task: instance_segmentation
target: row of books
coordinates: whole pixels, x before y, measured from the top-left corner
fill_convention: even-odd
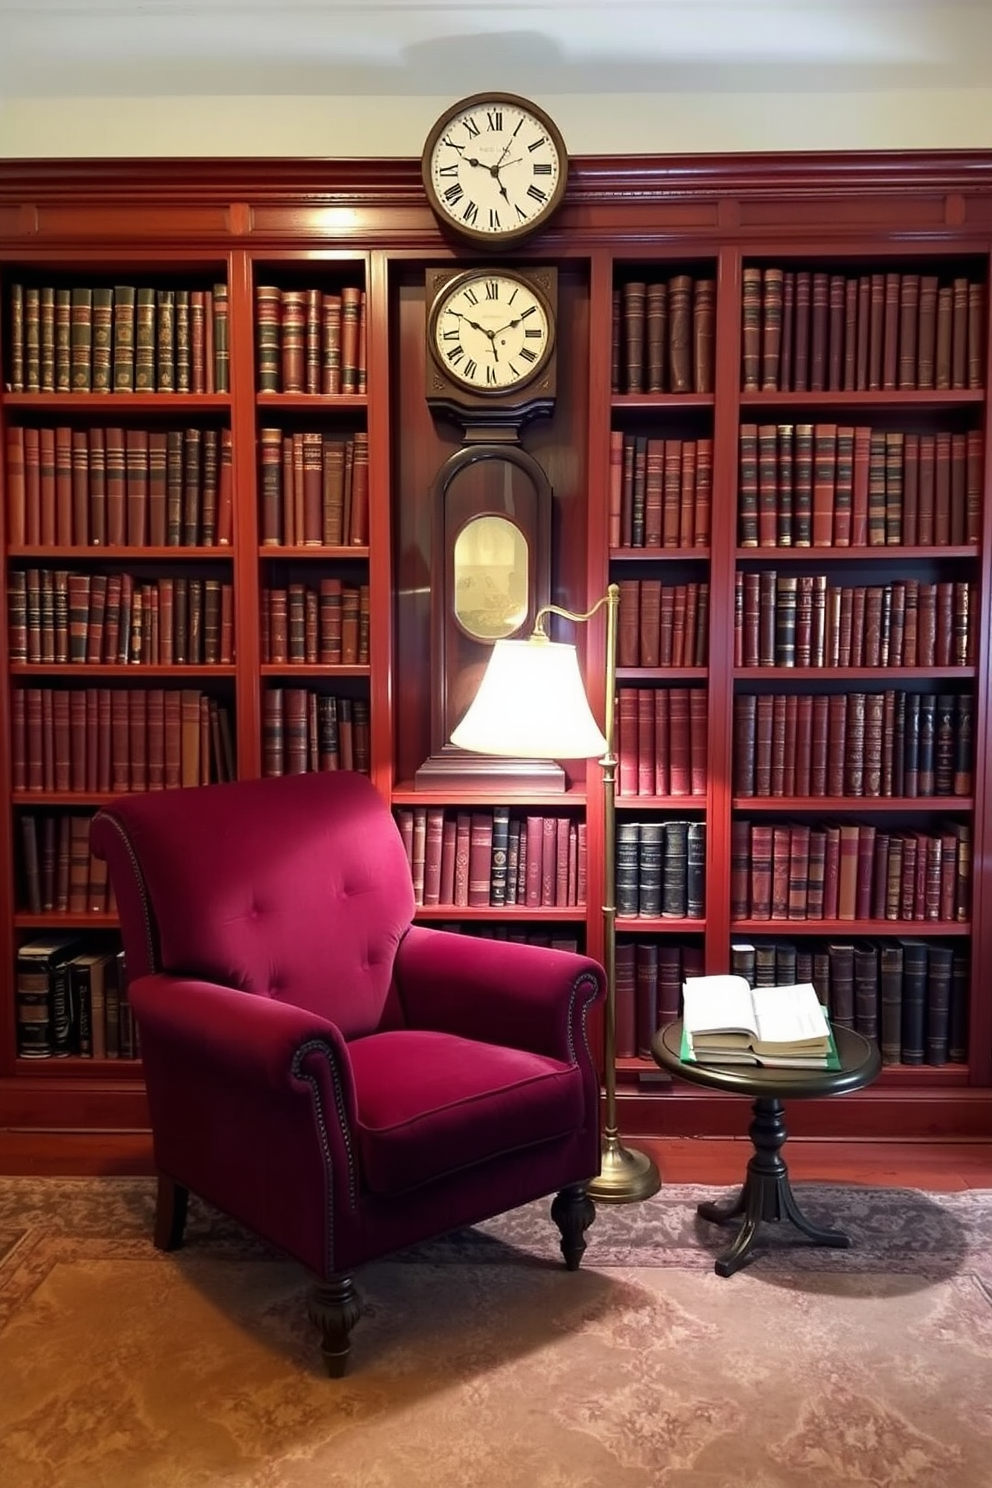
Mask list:
[[[705,915],[706,825],[703,820],[664,820],[657,818],[640,822],[620,818],[616,827],[615,861],[616,909],[617,917],[703,919]]]
[[[887,830],[867,822],[809,824],[793,822],[755,822],[736,817],[731,825],[731,917],[736,920],[886,920],[904,922],[967,922],[970,913],[972,868],[972,836],[969,822],[945,821],[938,831]]]
[[[716,279],[680,273],[665,279],[629,279],[614,289],[612,298],[611,385],[613,393],[712,393],[714,382]]]
[[[261,591],[262,663],[365,665],[369,664],[369,585],[345,585],[339,578],[324,578],[317,584],[291,583],[286,587],[266,586]]]
[[[793,985],[796,981],[811,981],[835,1026],[851,1027],[879,1043],[883,1064],[938,1065],[968,1061],[968,1007],[970,967],[969,950],[964,943],[947,944],[934,940],[895,938],[814,943],[800,947],[790,942],[736,943],[731,946],[731,966],[753,986]]]
[[[371,752],[369,702],[363,698],[342,697],[306,688],[268,686],[262,696],[263,774],[268,777],[340,769],[369,773]]]
[[[35,664],[72,664],[199,665],[228,664],[234,661],[233,584],[218,579],[168,576],[146,581],[126,572],[88,573],[36,568],[11,570],[8,580],[10,660]]]
[[[610,436],[610,475],[608,521],[608,541],[611,548],[707,548],[710,542],[713,466],[713,441],[709,436],[696,439],[655,438],[612,430]]]
[[[615,955],[615,1051],[617,1058],[651,1057],[651,1039],[657,1029],[677,1019],[680,1013],[682,984],[685,978],[702,974],[704,959],[702,945],[682,944],[673,939],[638,941],[621,936],[617,940]]]
[[[316,431],[287,434],[278,428],[264,427],[260,431],[261,542],[272,546],[363,545],[368,543],[369,491],[368,434],[360,431],[343,440]]]
[[[54,933],[27,940],[18,949],[15,973],[15,989],[18,1057],[32,1059],[77,1057],[89,1059],[139,1059],[141,1042],[128,998],[123,951],[102,948],[88,949],[85,937],[67,933]]]
[[[207,288],[132,286],[60,286],[13,283],[10,290],[9,389],[15,393],[108,392],[212,393],[229,391],[228,289],[222,282]]]
[[[620,687],[617,694],[615,751],[618,759],[616,780],[618,796],[706,796],[708,768],[708,699],[704,689]]]
[[[90,852],[89,836],[92,813],[24,812],[19,813],[20,843],[19,905],[30,913],[105,914],[115,912],[116,904],[106,864]]]
[[[366,297],[364,289],[352,285],[333,290],[283,288],[267,285],[255,288],[258,389],[263,392],[335,395],[366,392]]]
[[[230,428],[145,429],[113,427],[68,428],[8,425],[7,436],[8,537],[11,546],[144,547],[229,546],[233,536],[232,442]]]
[[[484,922],[466,922],[454,920],[448,922],[437,922],[435,927],[448,933],[457,933],[480,938],[531,945],[562,950],[577,954],[582,952],[581,940],[569,927],[550,925],[544,928],[509,924],[496,924]]]
[[[918,433],[830,423],[741,424],[739,432],[739,543],[744,547],[946,546],[978,543],[981,531],[984,451],[981,431]]]
[[[567,908],[585,906],[587,869],[585,822],[563,814],[518,813],[503,805],[486,810],[458,811],[435,805],[395,807],[394,813],[410,866],[416,904],[425,906],[446,905],[468,908],[515,906]]]
[[[744,391],[848,391],[981,388],[984,384],[985,283],[965,276],[889,269],[850,275],[824,269],[751,265],[742,270],[742,386]]]
[[[746,667],[935,667],[967,666],[973,662],[978,611],[976,587],[969,581],[924,582],[911,579],[876,585],[831,585],[826,574],[804,575],[768,570],[735,573],[735,665]]]
[[[889,691],[875,693],[848,691],[837,694],[736,694],[734,701],[733,793],[739,797],[810,796],[831,797],[906,797],[917,798],[970,796],[973,789],[973,695]]]
[[[617,662],[619,666],[669,667],[702,666],[707,665],[710,587],[708,581],[692,581],[682,584],[665,584],[659,579],[620,579],[619,584],[620,597],[617,640]]]
[[[228,707],[197,689],[14,687],[11,692],[11,779],[14,792],[124,792],[174,788],[235,779],[236,761]]]

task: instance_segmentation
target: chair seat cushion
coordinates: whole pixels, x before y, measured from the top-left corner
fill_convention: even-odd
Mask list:
[[[420,1030],[392,1030],[353,1041],[349,1045],[358,1111],[358,1133],[363,1181],[370,1190],[384,1194],[411,1188],[490,1158],[574,1133],[583,1126],[585,1117],[581,1075],[578,1067],[523,1050],[483,1043],[440,1032]]]

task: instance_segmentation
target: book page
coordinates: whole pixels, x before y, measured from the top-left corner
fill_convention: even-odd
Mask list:
[[[684,1010],[683,1014],[684,1026],[691,1035],[719,1032],[733,1032],[757,1035],[758,1028],[754,1015],[751,990],[744,978],[733,973],[685,978],[683,989]]]
[[[757,988],[752,991],[758,1037],[761,1046],[808,1043],[812,1042],[826,1044],[829,1038],[829,1029],[814,987],[810,982],[791,986]]]

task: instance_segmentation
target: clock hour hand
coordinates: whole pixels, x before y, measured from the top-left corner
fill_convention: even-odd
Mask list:
[[[491,343],[496,333],[465,315],[460,312],[450,309],[449,313],[464,321],[470,326],[488,337]]]

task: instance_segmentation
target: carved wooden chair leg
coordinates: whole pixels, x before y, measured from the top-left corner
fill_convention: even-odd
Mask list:
[[[360,1298],[350,1275],[340,1275],[325,1281],[315,1281],[308,1300],[308,1315],[321,1334],[321,1350],[329,1375],[333,1378],[339,1378],[345,1374],[350,1347],[350,1335],[362,1312]]]
[[[587,1193],[585,1186],[580,1184],[565,1188],[557,1194],[552,1204],[551,1215],[561,1234],[561,1249],[567,1268],[572,1271],[577,1270],[586,1247],[584,1233],[595,1220],[595,1205]]]
[[[160,1173],[158,1180],[154,1243],[157,1248],[167,1251],[182,1247],[187,1214],[189,1189]]]

